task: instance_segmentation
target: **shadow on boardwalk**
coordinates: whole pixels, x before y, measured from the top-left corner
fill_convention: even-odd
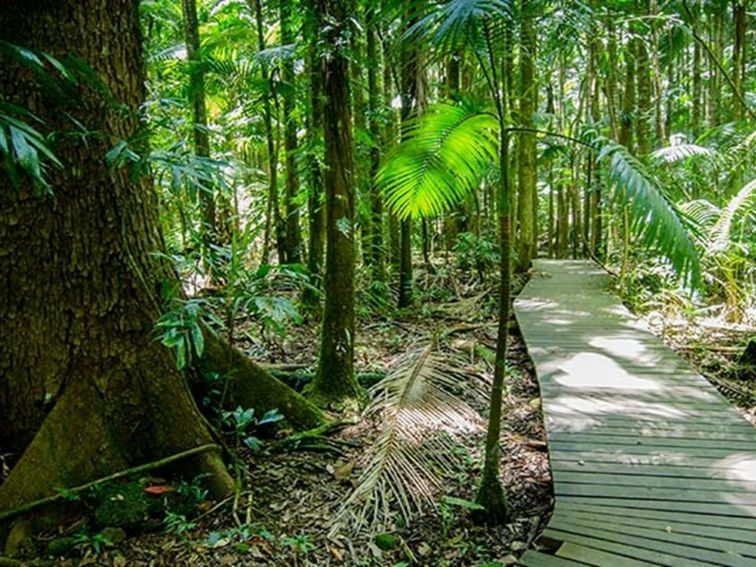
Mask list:
[[[686,566],[705,565],[756,566],[756,432],[705,379],[643,327],[608,289],[609,276],[591,261],[536,261],[534,275],[515,303],[515,311],[541,386],[555,493],[555,511],[539,543],[542,551],[529,550],[519,562],[528,567],[586,565],[613,567],[655,565]]]

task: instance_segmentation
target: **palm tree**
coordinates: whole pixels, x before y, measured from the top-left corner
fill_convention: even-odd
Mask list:
[[[388,158],[379,172],[377,180],[388,206],[401,218],[435,215],[447,210],[479,186],[483,175],[495,163],[498,167],[497,203],[500,262],[498,333],[483,472],[476,502],[485,509],[477,518],[487,523],[500,523],[507,518],[507,499],[499,478],[502,391],[506,369],[508,330],[510,314],[511,240],[509,154],[510,133],[524,130],[510,125],[507,91],[500,72],[504,38],[508,27],[513,25],[513,0],[449,0],[422,15],[404,37],[405,41],[430,42],[443,57],[471,49],[485,79],[493,109],[467,99],[456,104],[440,103],[413,121],[404,140]],[[583,139],[572,141],[600,150],[598,160],[608,162],[611,177],[617,188],[616,197],[626,202],[636,230],[645,244],[666,254],[678,272],[696,282],[699,271],[696,249],[675,207],[664,195],[654,177],[621,146],[589,132]]]

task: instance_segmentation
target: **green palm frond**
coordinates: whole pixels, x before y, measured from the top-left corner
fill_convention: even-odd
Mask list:
[[[675,270],[688,285],[695,286],[700,282],[700,260],[692,237],[684,222],[684,216],[665,195],[658,181],[637,158],[633,156],[622,146],[605,138],[597,138],[594,142],[600,150],[598,160],[607,162],[611,178],[616,187],[615,197],[627,206],[632,218],[632,228],[646,249],[656,250],[667,257]]]
[[[482,420],[476,411],[459,397],[459,392],[480,394],[482,401],[485,397],[484,388],[471,388],[471,376],[466,375],[432,344],[419,352],[412,352],[399,359],[388,376],[370,389],[371,402],[365,414],[382,416],[383,427],[379,437],[364,456],[365,465],[354,490],[344,503],[337,516],[334,532],[347,525],[354,531],[366,526],[374,528],[379,526],[398,510],[407,521],[417,512],[435,504],[435,497],[441,485],[439,473],[452,473],[455,459],[456,436],[481,431]]]
[[[709,158],[713,158],[717,156],[716,151],[706,147],[694,144],[679,144],[661,148],[651,153],[651,158],[653,162],[658,163],[673,164],[698,156]]]
[[[429,12],[423,15],[405,34],[405,38],[412,41],[431,42],[439,53],[456,53],[471,46],[478,51],[482,42],[482,32],[485,25],[493,36],[502,35],[504,30],[503,22],[511,20],[513,12],[513,2],[509,0],[450,0],[439,5],[429,5]]]
[[[746,184],[737,194],[733,196],[725,207],[711,231],[712,251],[721,251],[727,249],[731,241],[731,230],[735,216],[740,211],[747,205],[753,207],[756,200],[756,178]]]
[[[52,196],[52,189],[46,178],[46,173],[50,166],[62,167],[61,163],[50,148],[47,139],[33,124],[42,124],[41,120],[29,111],[21,107],[0,101],[0,158],[2,166],[15,188],[20,184],[19,169],[27,174],[33,180],[35,187]]]
[[[376,182],[385,199],[386,204],[401,218],[413,216],[429,216],[441,213],[460,201],[478,186],[484,173],[495,160],[498,123],[493,115],[482,111],[469,101],[463,101],[460,105],[440,104],[433,107],[425,114],[415,119],[408,129],[406,140],[395,148],[379,171]]]

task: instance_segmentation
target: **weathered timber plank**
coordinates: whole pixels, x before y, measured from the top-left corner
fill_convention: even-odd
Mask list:
[[[517,564],[524,567],[574,567],[582,565],[586,563],[578,562],[531,550],[526,552],[519,560]]]
[[[753,567],[753,559],[730,552],[708,549],[670,541],[663,541],[645,536],[632,535],[628,532],[620,533],[597,527],[593,527],[555,520],[549,524],[548,531],[555,530],[567,534],[577,534],[594,538],[592,546],[598,540],[602,540],[632,547],[638,551],[645,550],[655,553],[664,554],[670,557],[676,556],[682,560],[689,561],[703,561],[709,564],[722,565],[733,567]],[[574,541],[569,535],[564,541]],[[635,556],[644,559],[648,558],[639,554]],[[668,560],[671,566],[673,562]]]
[[[584,546],[571,542],[565,542],[557,552],[558,556],[576,560],[584,564],[600,567],[608,566],[619,567],[646,567],[655,565],[655,564],[593,548]]]

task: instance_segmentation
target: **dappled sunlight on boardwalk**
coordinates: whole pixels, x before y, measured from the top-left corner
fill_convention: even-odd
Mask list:
[[[542,551],[528,551],[519,562],[530,567],[557,565],[721,565],[756,566],[756,430],[742,419],[712,385],[643,327],[608,289],[609,277],[593,263],[582,261],[537,261],[534,276],[514,305],[541,387],[555,494],[555,512],[541,539]]]

